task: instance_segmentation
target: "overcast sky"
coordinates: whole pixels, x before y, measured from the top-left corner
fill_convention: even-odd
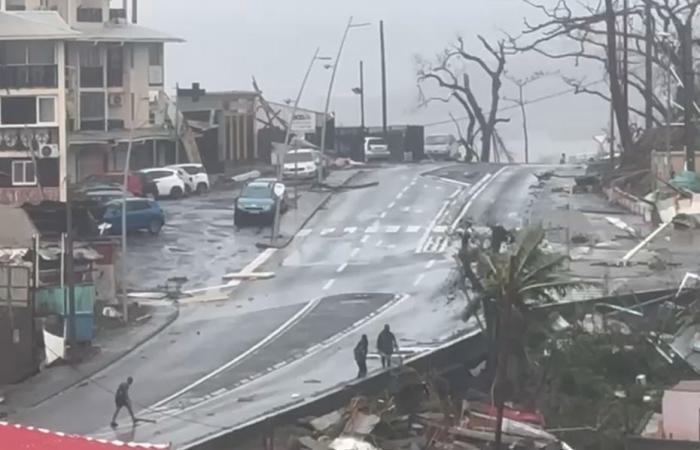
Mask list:
[[[524,15],[537,20],[537,13],[520,0],[200,0],[140,0],[140,23],[185,39],[185,43],[168,45],[166,51],[166,80],[171,91],[176,83],[185,85],[198,80],[206,90],[252,90],[251,77],[255,76],[267,99],[279,101],[295,96],[307,65],[316,47],[320,46],[323,55],[335,56],[348,16],[354,16],[356,22],[371,22],[371,27],[352,29],[339,65],[331,106],[340,125],[355,125],[359,124],[359,100],[350,90],[358,84],[360,59],[365,63],[366,114],[368,125],[381,125],[380,82],[379,20],[384,20],[387,52],[387,71],[390,124],[422,124],[449,119],[447,112],[463,115],[459,105],[437,105],[418,109],[415,56],[431,58],[460,35],[464,37],[467,47],[476,52],[482,51],[475,35],[482,34],[491,41],[503,35],[502,29],[515,34],[522,28]],[[592,97],[568,95],[554,100],[531,105],[528,109],[532,154],[539,155],[595,151],[596,145],[592,138],[607,126],[606,105]],[[590,80],[602,78],[602,67],[575,68],[572,61],[549,62],[528,55],[511,58],[506,67],[515,77],[524,77],[539,69],[558,70],[568,75],[587,76]],[[330,72],[318,64],[313,72],[302,101],[303,106],[322,110]],[[522,152],[522,126],[518,109],[502,112],[512,121],[500,128],[510,150],[519,158]],[[555,76],[539,81],[527,89],[526,97],[535,98],[563,90],[567,87]],[[503,96],[516,95],[511,83],[504,81]],[[478,90],[486,94],[484,80],[474,71]],[[454,125],[431,128],[425,132],[454,131]]]

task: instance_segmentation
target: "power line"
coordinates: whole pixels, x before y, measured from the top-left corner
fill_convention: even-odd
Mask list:
[[[528,105],[537,103],[559,97],[576,92],[580,88],[590,87],[605,81],[606,79],[603,78],[580,86],[557,92],[540,97],[524,102],[524,105]],[[424,128],[453,123],[452,119],[446,120],[423,124]],[[506,111],[518,108],[521,106],[517,104],[501,108],[500,111]],[[468,119],[468,116],[463,116],[453,119],[457,121]]]

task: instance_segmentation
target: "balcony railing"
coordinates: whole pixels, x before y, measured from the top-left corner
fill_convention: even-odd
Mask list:
[[[127,18],[126,10],[122,8],[112,8],[109,12],[109,17],[110,21],[124,20],[128,19]]]
[[[103,67],[80,67],[80,87],[85,88],[95,88],[104,87],[103,71]]]
[[[109,69],[107,72],[107,83],[108,87],[123,87],[123,72],[121,68],[117,69]]]
[[[57,65],[32,65],[0,66],[0,89],[40,88],[58,88],[58,69]]]
[[[77,10],[77,22],[102,23],[103,21],[103,13],[102,8],[92,8],[79,7]]]

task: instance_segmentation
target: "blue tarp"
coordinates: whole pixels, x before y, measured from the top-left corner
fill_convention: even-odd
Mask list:
[[[38,289],[36,293],[35,300],[35,305],[37,313],[42,314],[55,314],[64,315],[68,313],[68,288],[57,286]],[[74,292],[76,313],[81,314],[93,314],[96,295],[95,286],[92,284],[81,284],[75,285]]]
[[[674,176],[674,178],[668,183],[673,186],[680,189],[685,189],[694,193],[700,193],[700,176],[694,172],[682,171]]]

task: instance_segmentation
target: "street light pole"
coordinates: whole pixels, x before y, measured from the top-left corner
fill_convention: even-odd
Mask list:
[[[319,57],[320,47],[317,47],[313,56],[308,66],[294,103],[290,119],[288,123],[284,141],[285,153],[288,151],[289,142],[296,114],[298,110],[298,106],[306,84],[314,64],[317,59],[328,59]],[[275,214],[273,226],[273,235],[271,241],[275,245],[279,232],[280,206],[280,202],[278,201],[275,208]],[[284,154],[280,155],[277,155],[278,171],[278,177],[281,182],[283,178],[283,174],[282,165],[283,167]],[[298,166],[298,159],[295,158],[295,173],[297,172]],[[295,202],[296,200],[296,190],[297,186],[295,184]]]
[[[363,135],[364,135],[365,125],[365,114],[364,97],[365,93],[364,88],[364,74],[363,61],[361,60],[359,64],[360,76],[360,97],[361,119],[361,126]]]
[[[326,136],[328,117],[328,113],[333,86],[336,74],[346,39],[351,28],[356,27],[360,27],[369,25],[368,23],[358,24],[352,24],[353,18],[354,17],[350,16],[343,35],[333,66],[331,77],[328,88],[325,105],[323,119],[320,151],[321,153],[321,159],[323,159],[325,152]],[[323,170],[318,170],[318,184],[321,184],[323,180]]]

